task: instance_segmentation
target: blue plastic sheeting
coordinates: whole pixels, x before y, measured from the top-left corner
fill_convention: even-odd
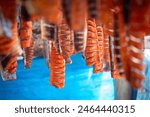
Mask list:
[[[139,90],[138,91],[137,96],[137,100],[150,100],[150,50],[148,49],[144,51],[144,56],[145,54],[144,59],[144,63],[146,67],[144,72],[145,76],[145,79],[142,84],[143,84],[143,87]]]
[[[109,72],[106,72],[97,74],[93,74],[93,68],[91,67],[86,66],[85,60],[81,57],[81,54],[76,54],[78,55],[74,55],[71,57],[73,62],[71,65],[67,65],[66,70],[66,76],[65,87],[61,89],[58,89],[52,86],[50,86],[49,81],[49,70],[47,67],[43,58],[35,58],[33,61],[31,69],[27,70],[28,69],[24,69],[23,62],[21,61],[18,62],[17,79],[16,81],[2,81],[0,78],[0,99],[14,99],[23,100],[21,99],[28,100],[58,100],[98,100],[98,99],[102,100],[106,99],[107,100],[112,100],[115,98],[114,83],[113,79],[111,77]]]

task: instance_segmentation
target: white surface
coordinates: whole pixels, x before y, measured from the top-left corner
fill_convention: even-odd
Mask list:
[[[144,39],[145,50],[146,49],[150,49],[150,36],[146,36]]]

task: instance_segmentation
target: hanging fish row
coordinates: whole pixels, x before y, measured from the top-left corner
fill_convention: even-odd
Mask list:
[[[20,8],[16,6],[16,2],[14,1],[4,1],[6,2],[0,1],[0,8],[1,6],[0,15],[1,13],[0,22],[0,27],[1,31],[0,36],[0,66],[1,76],[3,79],[4,80],[15,80],[16,78],[17,61],[17,57],[19,56],[23,56],[24,60],[24,64],[25,68],[30,68],[34,52],[34,42],[32,38],[32,22],[28,15],[26,14],[28,14],[25,7],[24,6],[20,6]],[[7,10],[3,11],[5,7],[9,7],[7,6],[11,7]],[[18,18],[16,21],[15,18]],[[16,13],[16,9],[17,7],[17,11]]]
[[[58,88],[62,88],[65,80],[65,64],[70,63],[68,64],[72,63],[70,56],[79,52],[83,53],[83,58],[85,59],[87,67],[88,66],[93,66],[93,73],[97,73],[105,71],[110,71],[111,68],[110,63],[110,54],[109,48],[110,44],[108,39],[104,39],[104,31],[102,26],[96,24],[95,19],[91,18],[86,21],[87,24],[85,24],[87,28],[86,29],[88,30],[75,34],[74,31],[70,30],[63,17],[62,16],[62,21],[60,25],[58,27],[53,24],[51,24],[44,20],[41,21],[42,37],[45,43],[46,49],[46,60],[48,61],[48,65],[50,69],[50,83]],[[112,76],[114,78],[121,78],[121,77],[117,68],[115,69],[114,70],[114,66],[118,66],[116,62],[112,67],[113,67]],[[80,40],[76,42],[75,39],[78,35]],[[115,73],[116,72],[119,74],[114,75]],[[106,58],[106,61],[103,60]],[[112,54],[114,54],[115,53],[110,53]],[[74,44],[77,43],[79,44]],[[80,52],[79,50],[80,47]]]
[[[137,88],[141,87],[141,83],[144,78],[142,72],[144,69],[144,65],[142,64],[143,58],[143,40],[145,36],[150,34],[150,0],[109,0],[109,2],[105,0],[41,0],[43,1],[35,0],[25,0],[27,1],[20,0],[12,1],[8,0],[4,1],[0,0],[0,43],[1,47],[0,50],[0,54],[1,64],[3,60],[5,65],[2,65],[3,71],[10,71],[4,67],[8,63],[9,63],[7,57],[9,55],[9,59],[14,58],[14,49],[16,56],[20,54],[20,50],[23,50],[24,62],[25,66],[29,68],[32,60],[33,54],[33,49],[34,43],[32,39],[32,21],[37,19],[41,19],[42,38],[45,44],[46,52],[46,59],[51,72],[51,84],[59,88],[63,87],[64,83],[65,63],[71,63],[70,56],[78,52],[83,53],[83,57],[84,57],[88,66],[94,66],[94,73],[102,72],[111,70],[112,77],[117,78],[125,77],[128,80],[132,87]],[[18,30],[17,31],[16,16],[19,20]],[[6,10],[5,10],[7,6],[11,6]],[[56,57],[58,60],[54,61]],[[55,63],[56,67],[53,66]],[[20,44],[22,49],[20,49]],[[17,65],[13,65],[14,67]]]

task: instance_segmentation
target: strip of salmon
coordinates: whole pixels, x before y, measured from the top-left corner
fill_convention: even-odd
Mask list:
[[[98,48],[98,44],[97,46],[98,42],[98,38],[96,26],[95,20],[91,18],[92,19],[90,19],[87,21],[88,23],[87,39],[85,51],[86,64],[87,66],[91,66],[95,64],[97,60]]]
[[[50,70],[50,84],[56,87],[57,88],[62,88],[64,87],[65,77],[65,61],[62,55],[57,52],[55,47],[53,46],[55,45],[52,45],[52,49],[50,54],[51,56],[51,58],[49,62]]]

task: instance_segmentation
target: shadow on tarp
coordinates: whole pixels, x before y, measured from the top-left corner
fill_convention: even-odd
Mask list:
[[[17,77],[17,81],[2,81],[2,79],[0,79],[0,99],[9,100],[99,100],[97,99],[104,100],[112,100],[115,98],[114,83],[113,79],[111,77],[109,72],[100,73],[96,74],[93,74],[93,68],[91,67],[86,66],[85,60],[82,58],[81,54],[76,54],[71,57],[73,62],[71,65],[67,65],[66,70],[66,74],[65,87],[61,89],[58,89],[52,86],[50,86],[49,79],[49,70],[44,59],[42,58],[36,58],[34,59],[32,64],[31,69],[24,69],[23,63],[22,61],[18,61]]]

